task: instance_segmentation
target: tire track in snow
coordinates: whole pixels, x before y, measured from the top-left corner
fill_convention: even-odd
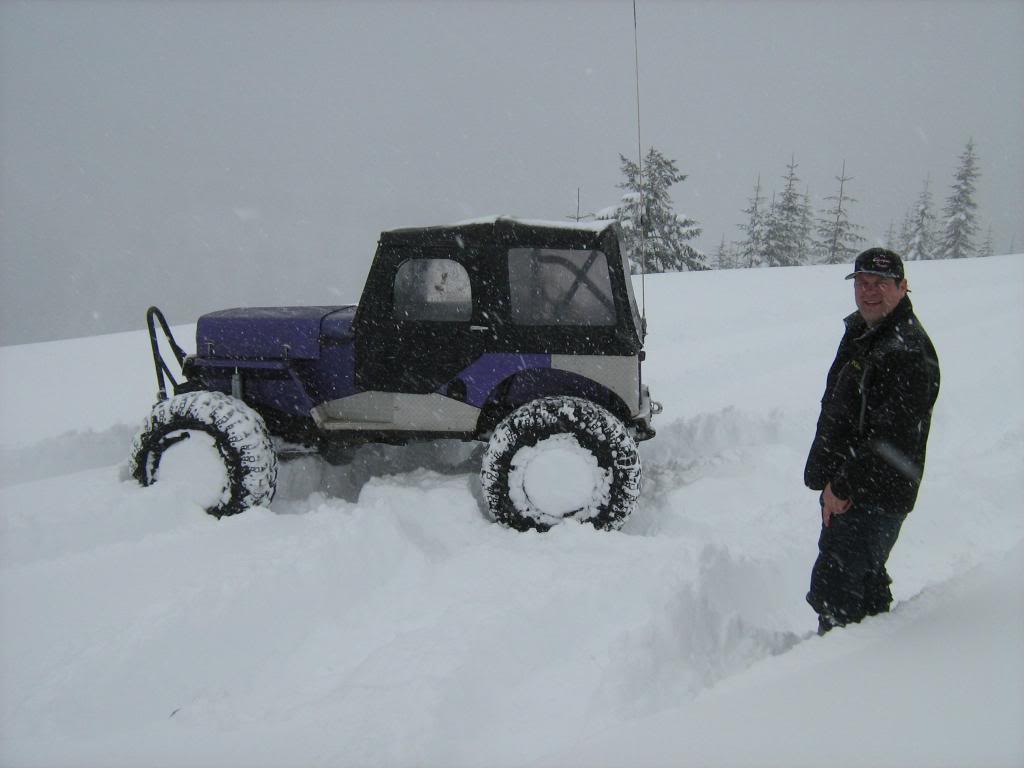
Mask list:
[[[718,468],[739,461],[740,449],[792,441],[797,431],[788,417],[777,410],[766,415],[746,412],[733,407],[729,407],[717,412],[699,414],[687,419],[678,419],[658,428],[658,435],[652,442],[640,444],[644,463],[645,483],[650,482],[657,491],[687,485]]]

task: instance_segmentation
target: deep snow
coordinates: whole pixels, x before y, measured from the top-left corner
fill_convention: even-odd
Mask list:
[[[173,486],[143,489],[121,479],[128,445],[156,392],[145,332],[0,349],[0,760],[3,765],[779,765],[1021,765],[1024,761],[1024,620],[1020,611],[1024,572],[1024,413],[1019,400],[1024,372],[1024,256],[908,264],[913,301],[939,352],[943,376],[922,492],[890,561],[897,603],[892,613],[819,639],[803,598],[818,531],[816,498],[800,482],[825,374],[853,297],[842,266],[653,276],[645,288],[650,330],[645,377],[664,407],[657,438],[640,446],[645,478],[638,510],[619,533],[570,524],[543,535],[505,530],[481,516],[476,474],[480,450],[457,443],[362,450],[349,468],[331,468],[310,457],[281,467],[282,487],[271,507],[216,521],[187,503]]]

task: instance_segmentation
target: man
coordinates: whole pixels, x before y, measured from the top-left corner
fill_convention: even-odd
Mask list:
[[[895,252],[875,247],[858,254],[851,278],[858,311],[845,318],[846,330],[828,375],[816,432],[805,467],[805,485],[820,492],[822,527],[819,542],[819,555],[813,567],[808,601],[819,616],[819,634],[888,610],[892,600],[886,563],[906,516],[914,507],[923,470],[932,409],[939,390],[939,368],[935,349],[912,309],[902,261]]]

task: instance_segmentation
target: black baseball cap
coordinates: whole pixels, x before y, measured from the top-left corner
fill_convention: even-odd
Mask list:
[[[905,278],[903,263],[899,255],[892,251],[881,247],[874,247],[861,252],[856,258],[853,272],[845,277],[850,280],[858,273],[872,274],[899,280]]]

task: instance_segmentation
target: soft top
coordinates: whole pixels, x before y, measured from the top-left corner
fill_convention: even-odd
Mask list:
[[[380,244],[409,246],[472,245],[497,242],[512,247],[516,245],[591,248],[597,248],[605,233],[614,229],[616,222],[611,220],[591,222],[533,220],[499,216],[495,216],[463,221],[449,225],[399,229],[381,232]]]

